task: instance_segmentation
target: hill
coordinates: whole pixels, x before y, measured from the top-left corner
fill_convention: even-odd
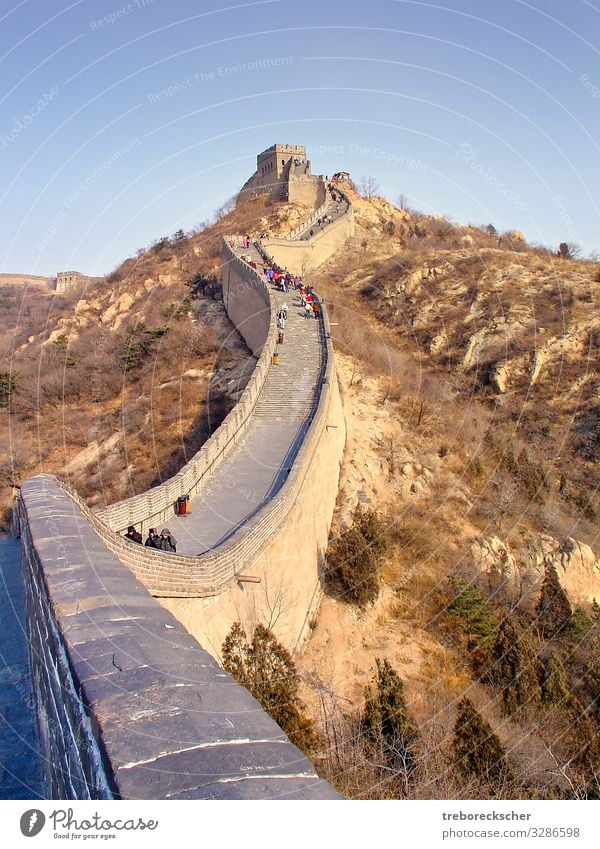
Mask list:
[[[598,729],[599,637],[595,599],[600,599],[600,564],[597,558],[598,467],[596,450],[598,365],[596,312],[597,264],[558,258],[546,249],[530,247],[518,233],[498,234],[492,226],[465,227],[398,208],[381,198],[364,199],[354,193],[356,241],[315,273],[314,285],[327,301],[333,329],[348,430],[334,540],[348,534],[356,505],[377,511],[388,543],[376,599],[362,608],[349,603],[339,584],[331,583],[309,642],[299,662],[305,685],[304,698],[329,731],[323,762],[325,773],[349,796],[439,798],[499,795],[517,798],[592,794],[599,757],[588,749]],[[387,657],[405,683],[408,708],[421,730],[419,766],[410,783],[391,776],[365,745],[357,715],[378,658]],[[513,778],[497,788],[453,766],[451,755],[458,703],[468,695],[507,751]],[[543,585],[555,573],[568,597],[570,619],[549,633],[540,622]],[[518,662],[506,674],[499,642],[500,625],[516,635]],[[554,703],[544,687],[554,663],[564,677],[564,690]],[[513,711],[508,690],[526,672],[530,677]]]

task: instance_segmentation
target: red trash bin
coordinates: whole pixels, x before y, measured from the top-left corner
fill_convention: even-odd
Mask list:
[[[183,495],[178,497],[177,502],[177,514],[181,516],[189,515],[190,509],[190,504],[189,495]]]

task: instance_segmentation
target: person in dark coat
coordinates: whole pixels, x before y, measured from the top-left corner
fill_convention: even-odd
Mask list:
[[[145,542],[146,547],[154,548],[158,548],[158,543],[160,538],[156,528],[150,528],[148,532],[148,536]]]
[[[141,533],[140,533],[134,529],[136,528],[133,525],[129,526],[126,535],[125,533],[125,538],[130,540],[135,543],[142,544],[143,540]]]
[[[170,530],[166,528],[163,528],[160,533],[159,543],[158,547],[162,550],[167,552],[174,553],[176,552],[176,540],[171,534]]]

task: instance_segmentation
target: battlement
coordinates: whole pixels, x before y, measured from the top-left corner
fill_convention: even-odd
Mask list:
[[[104,278],[98,277],[91,277],[76,271],[62,271],[57,273],[56,278],[55,290],[60,293],[73,286],[84,283],[89,283],[98,282]]]
[[[291,156],[306,157],[306,149],[304,145],[274,144],[257,155],[257,164],[266,158],[270,157],[274,153]]]

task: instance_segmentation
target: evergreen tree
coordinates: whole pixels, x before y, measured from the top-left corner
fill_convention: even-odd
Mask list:
[[[288,650],[277,641],[271,631],[262,625],[257,625],[250,643],[240,623],[236,622],[232,626],[222,646],[223,667],[260,702],[263,707],[280,726],[294,744],[307,751],[315,748],[319,742],[311,721],[304,714],[304,706],[299,697],[299,679],[295,665]]]
[[[600,773],[600,743],[595,725],[580,701],[575,696],[570,696],[568,703],[568,711],[570,718],[570,734],[575,752],[574,762],[595,773]]]
[[[491,787],[496,787],[503,781],[512,780],[512,775],[499,739],[485,719],[479,714],[470,700],[464,697],[459,704],[452,745],[455,764],[460,774],[468,778],[477,778]]]
[[[365,688],[365,701],[361,724],[368,746],[375,750],[385,765],[394,770],[401,772],[406,780],[410,779],[416,767],[416,746],[418,739],[418,733],[409,715],[404,696],[404,690],[402,681],[387,659],[377,659],[372,683]]]
[[[328,580],[337,583],[343,595],[343,599],[360,607],[375,600],[379,592],[379,569],[381,560],[388,548],[388,539],[386,527],[373,509],[363,509],[359,504],[352,513],[352,525],[341,532],[331,545],[327,552]]]
[[[562,705],[566,704],[569,697],[569,691],[564,667],[559,657],[552,654],[543,664],[542,668],[541,683],[541,688],[542,700],[547,703]]]
[[[542,585],[540,598],[537,607],[538,622],[543,635],[547,638],[551,638],[559,634],[569,621],[571,614],[571,607],[567,597],[561,586],[556,569],[552,563],[546,563],[544,579]]]
[[[525,642],[509,619],[505,618],[500,624],[495,642],[491,654],[491,665],[487,678],[501,688],[504,711],[510,715],[530,712],[539,703],[541,695],[539,681],[537,656]]]
[[[461,578],[454,577],[448,580],[454,597],[448,606],[448,613],[456,621],[459,628],[467,637],[467,647],[470,651],[478,647],[489,648],[497,635],[497,620],[489,600],[471,583]]]

